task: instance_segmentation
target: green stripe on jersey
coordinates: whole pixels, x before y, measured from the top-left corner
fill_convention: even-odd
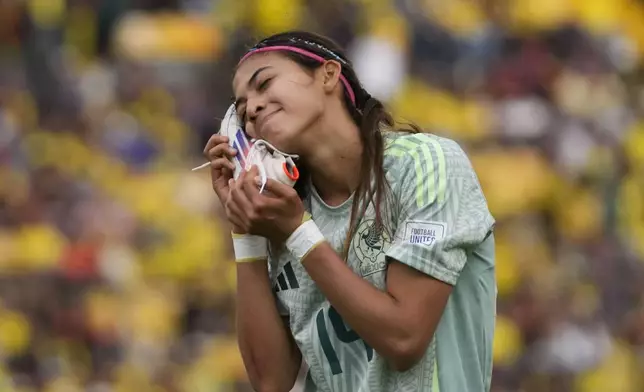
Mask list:
[[[443,149],[439,142],[429,135],[423,134],[416,134],[411,139],[399,138],[389,144],[385,154],[397,157],[402,157],[406,154],[409,154],[413,160],[416,174],[416,199],[418,207],[433,203],[436,199],[441,204],[445,199],[446,189],[447,185],[446,172],[446,163]],[[435,177],[436,166],[438,169],[438,178]],[[436,157],[436,164],[434,161],[434,153]]]

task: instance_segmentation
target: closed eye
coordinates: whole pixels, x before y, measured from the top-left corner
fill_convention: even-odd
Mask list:
[[[261,92],[266,90],[269,87],[270,83],[273,79],[274,78],[268,78],[258,84],[257,90]]]

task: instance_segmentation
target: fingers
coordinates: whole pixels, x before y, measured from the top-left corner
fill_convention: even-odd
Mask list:
[[[299,201],[297,194],[293,189],[278,182],[271,184],[273,192],[277,196],[267,196],[259,193],[259,186],[257,182],[257,178],[259,174],[257,167],[253,167],[248,171],[243,171],[237,180],[229,182],[228,200],[226,204],[226,211],[231,223],[247,231],[256,225],[267,220],[272,220],[276,216],[280,216],[291,210],[293,205],[293,196]]]
[[[232,179],[234,171],[234,164],[226,158],[219,158],[214,160],[210,163],[211,171],[212,187],[223,204],[227,201],[229,192],[228,185],[230,179]]]
[[[230,194],[228,202],[231,212],[235,215],[245,218],[241,220],[246,221],[249,215],[254,211],[253,204],[246,195],[243,189],[243,187],[246,177],[246,173],[242,173],[237,181],[230,181]]]
[[[234,185],[231,181],[231,185],[228,191],[227,200],[225,204],[225,209],[226,215],[229,221],[235,226],[245,231],[249,230],[248,229],[248,225],[244,216],[243,210],[239,206],[236,200],[233,196]]]
[[[243,181],[241,176],[238,182],[242,183],[242,187],[245,194],[248,199],[253,205],[258,204],[265,204],[270,200],[278,199],[289,202],[294,198],[299,198],[296,191],[292,188],[277,181],[269,178],[261,195],[258,190],[261,186],[258,167],[253,165],[250,170],[243,173]]]
[[[267,218],[272,216],[287,208],[290,202],[289,200],[285,198],[275,197],[269,193],[267,195],[259,192],[260,185],[258,182],[259,173],[257,167],[253,166],[250,171],[246,172],[242,184],[243,192],[251,203],[252,213],[256,216]]]
[[[296,191],[291,187],[281,183],[273,179],[268,179],[264,189],[271,194],[278,198],[291,199],[298,196]]]
[[[209,139],[204,148],[203,152],[204,156],[208,157],[208,152],[213,148],[218,145],[223,144],[228,144],[229,140],[229,138],[225,136],[217,134],[213,134]]]
[[[220,135],[212,135],[204,149],[204,154],[210,163],[213,188],[222,202],[227,201],[228,191],[228,181],[234,174],[235,166],[231,159],[236,155],[236,151],[228,145],[228,138]]]
[[[225,136],[214,134],[208,141],[203,151],[204,156],[210,161],[220,158],[224,157],[230,159],[236,155],[237,151],[228,144],[229,139]]]
[[[245,223],[244,222],[240,216],[232,212],[229,207],[226,207],[226,215],[229,222],[231,224],[241,232],[246,232],[249,230],[249,226]]]
[[[223,170],[231,171],[230,172],[231,176],[234,171],[235,167],[234,163],[229,160],[228,158],[224,158],[220,157],[215,159],[211,161],[210,165],[213,170],[221,170],[224,175]]]
[[[244,232],[248,231],[248,226],[243,220],[236,207],[233,203],[228,202],[225,206],[226,217],[232,225],[240,229]]]
[[[244,173],[243,181],[241,181],[241,185],[242,189],[246,196],[251,202],[255,202],[260,194],[259,193],[259,185],[256,180],[256,179],[259,174],[258,168],[254,164],[250,170]]]
[[[232,159],[237,153],[235,149],[231,147],[225,142],[218,144],[211,148],[204,150],[204,154],[209,161],[219,158],[224,157],[228,159]]]
[[[246,174],[247,179],[252,181],[255,177],[259,175],[259,170],[257,166],[256,165],[252,165],[250,169],[250,170],[247,171]]]

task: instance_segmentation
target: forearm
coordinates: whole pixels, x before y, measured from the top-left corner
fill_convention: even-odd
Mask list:
[[[237,267],[237,322],[239,346],[251,382],[255,390],[262,391],[288,391],[292,388],[301,364],[301,356],[282,318],[279,314],[268,276],[266,262],[260,262],[239,263]]]
[[[386,291],[381,291],[353,272],[327,243],[323,243],[310,252],[303,261],[304,266],[321,291],[350,327],[368,344],[382,356],[397,367],[401,363],[409,362],[408,353],[415,351],[413,347],[416,343],[411,333],[412,328],[404,323],[406,318],[398,301]]]

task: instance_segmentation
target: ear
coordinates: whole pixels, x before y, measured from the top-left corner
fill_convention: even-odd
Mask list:
[[[323,80],[323,87],[326,93],[333,93],[335,89],[338,84],[341,73],[342,67],[340,63],[334,60],[328,60],[324,62],[321,68]]]

